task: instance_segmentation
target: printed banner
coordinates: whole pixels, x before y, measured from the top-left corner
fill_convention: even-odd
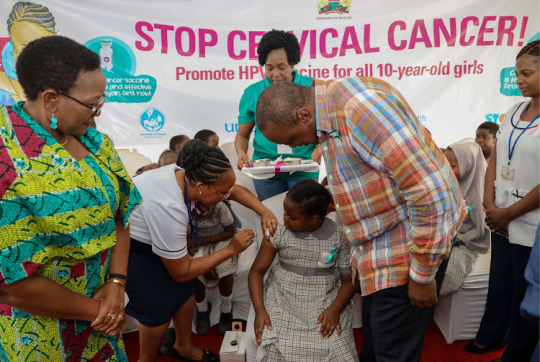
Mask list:
[[[107,0],[81,1],[42,1],[33,3],[4,0],[0,5],[0,19],[6,26],[0,29],[0,103],[9,104],[25,98],[15,73],[15,62],[20,51],[30,40],[43,36],[63,35],[73,38],[99,54],[102,68],[107,78],[107,102],[101,116],[96,121],[99,129],[110,136],[118,147],[153,147],[160,153],[173,135],[185,134],[191,137],[200,129],[212,129],[219,135],[221,143],[233,141],[237,130],[238,104],[245,88],[265,77],[264,68],[258,65],[256,49],[259,40],[266,31],[273,29],[290,31],[298,37],[303,56],[296,69],[300,74],[322,79],[356,76],[381,78],[392,84],[402,93],[441,147],[467,137],[474,137],[476,126],[485,121],[497,122],[510,106],[522,99],[516,87],[514,68],[516,55],[527,42],[540,37],[540,1],[523,0],[518,3],[506,0],[408,1],[385,0],[375,1],[346,0],[276,1],[163,0],[119,2]]]

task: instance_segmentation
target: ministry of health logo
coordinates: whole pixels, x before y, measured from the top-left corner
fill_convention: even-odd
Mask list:
[[[351,0],[317,0],[317,7],[319,14],[330,14],[334,13],[341,14],[348,14],[350,10],[350,6]]]

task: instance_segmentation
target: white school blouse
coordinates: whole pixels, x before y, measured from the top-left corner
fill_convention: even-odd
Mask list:
[[[530,123],[519,120],[529,101],[514,105],[508,112],[497,134],[497,155],[495,189],[495,204],[501,208],[507,207],[518,201],[540,183],[540,127],[538,118],[531,123],[529,129],[525,130],[516,143],[516,139]],[[508,227],[510,243],[531,247],[534,242],[536,229],[540,221],[540,209],[536,209],[512,221]],[[515,170],[514,180],[509,180],[501,177],[502,167],[508,165],[509,159],[509,144],[511,134],[512,136],[510,147],[515,146],[510,164]]]

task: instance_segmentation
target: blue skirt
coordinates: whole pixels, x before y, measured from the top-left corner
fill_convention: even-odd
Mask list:
[[[128,266],[128,281],[126,289],[129,301],[125,309],[126,313],[135,318],[144,326],[153,327],[159,326],[169,322],[174,315],[181,307],[194,293],[194,286],[193,281],[179,283],[173,280],[159,256],[153,253],[151,245],[143,243],[131,238]]]

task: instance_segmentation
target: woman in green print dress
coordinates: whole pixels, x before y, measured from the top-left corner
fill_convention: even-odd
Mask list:
[[[17,76],[28,100],[0,110],[0,361],[34,361],[127,360],[119,334],[125,320],[124,302],[129,244],[129,221],[131,213],[140,202],[140,195],[132,183],[110,141],[90,126],[105,102],[106,79],[100,67],[99,56],[83,46],[65,37],[43,37],[28,44],[17,60]]]

